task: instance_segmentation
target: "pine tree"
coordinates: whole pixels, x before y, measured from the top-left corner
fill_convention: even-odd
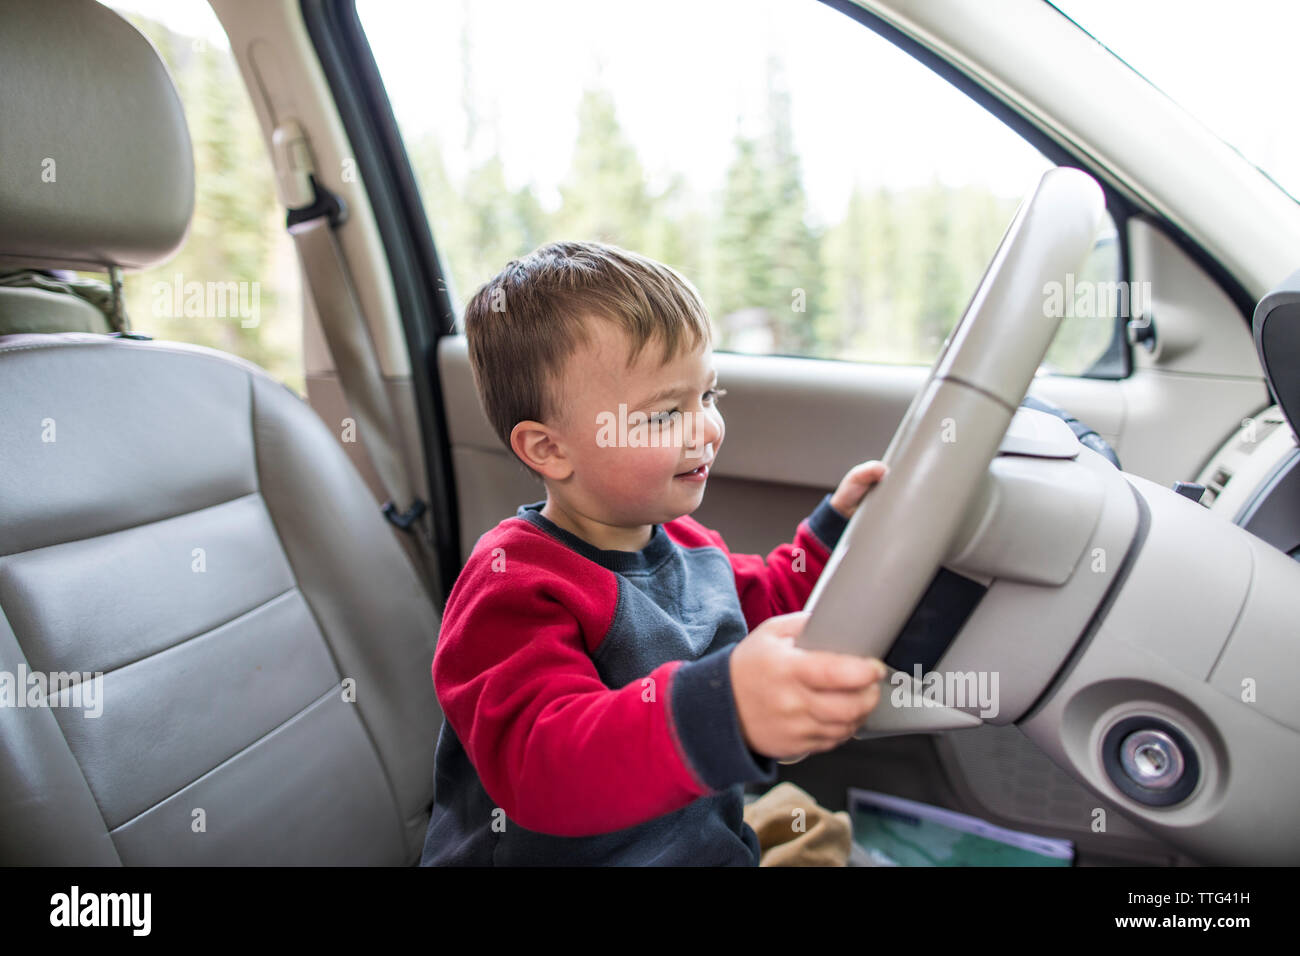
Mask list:
[[[612,94],[601,88],[589,88],[583,94],[578,107],[578,131],[569,172],[560,190],[562,202],[556,217],[557,230],[566,238],[600,240],[635,250],[643,250],[652,206],[644,171],[633,146],[619,126]]]
[[[807,224],[808,205],[793,137],[789,96],[781,84],[779,63],[773,57],[768,64],[768,96],[764,130],[760,137],[736,136],[736,152],[726,176],[717,238],[718,284],[718,310],[722,327],[729,330],[757,318],[768,328],[773,353],[812,354],[818,347],[818,319],[823,310],[820,235]]]

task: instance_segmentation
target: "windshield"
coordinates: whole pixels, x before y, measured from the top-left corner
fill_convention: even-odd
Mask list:
[[[1263,0],[1235,0],[1230,5],[1217,0],[1047,0],[1203,124],[1294,198],[1300,197],[1300,129],[1293,121],[1295,44],[1300,36],[1300,4]]]

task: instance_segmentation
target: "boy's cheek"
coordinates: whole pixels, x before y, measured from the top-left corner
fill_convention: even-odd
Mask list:
[[[670,479],[681,470],[682,453],[680,448],[663,447],[655,449],[626,449],[626,454],[610,474],[611,490],[617,493],[620,489],[624,492],[639,488],[650,488],[658,486],[666,479]]]

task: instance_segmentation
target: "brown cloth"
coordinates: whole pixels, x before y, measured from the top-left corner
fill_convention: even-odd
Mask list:
[[[850,815],[845,811],[832,812],[821,806],[804,790],[790,782],[782,782],[744,807],[744,820],[758,834],[761,850],[760,866],[847,866],[852,844]]]

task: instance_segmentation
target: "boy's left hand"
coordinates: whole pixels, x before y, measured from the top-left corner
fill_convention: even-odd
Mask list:
[[[862,500],[871,487],[883,478],[888,468],[880,461],[872,460],[858,465],[851,469],[842,480],[830,500],[831,506],[845,518],[851,518]]]

